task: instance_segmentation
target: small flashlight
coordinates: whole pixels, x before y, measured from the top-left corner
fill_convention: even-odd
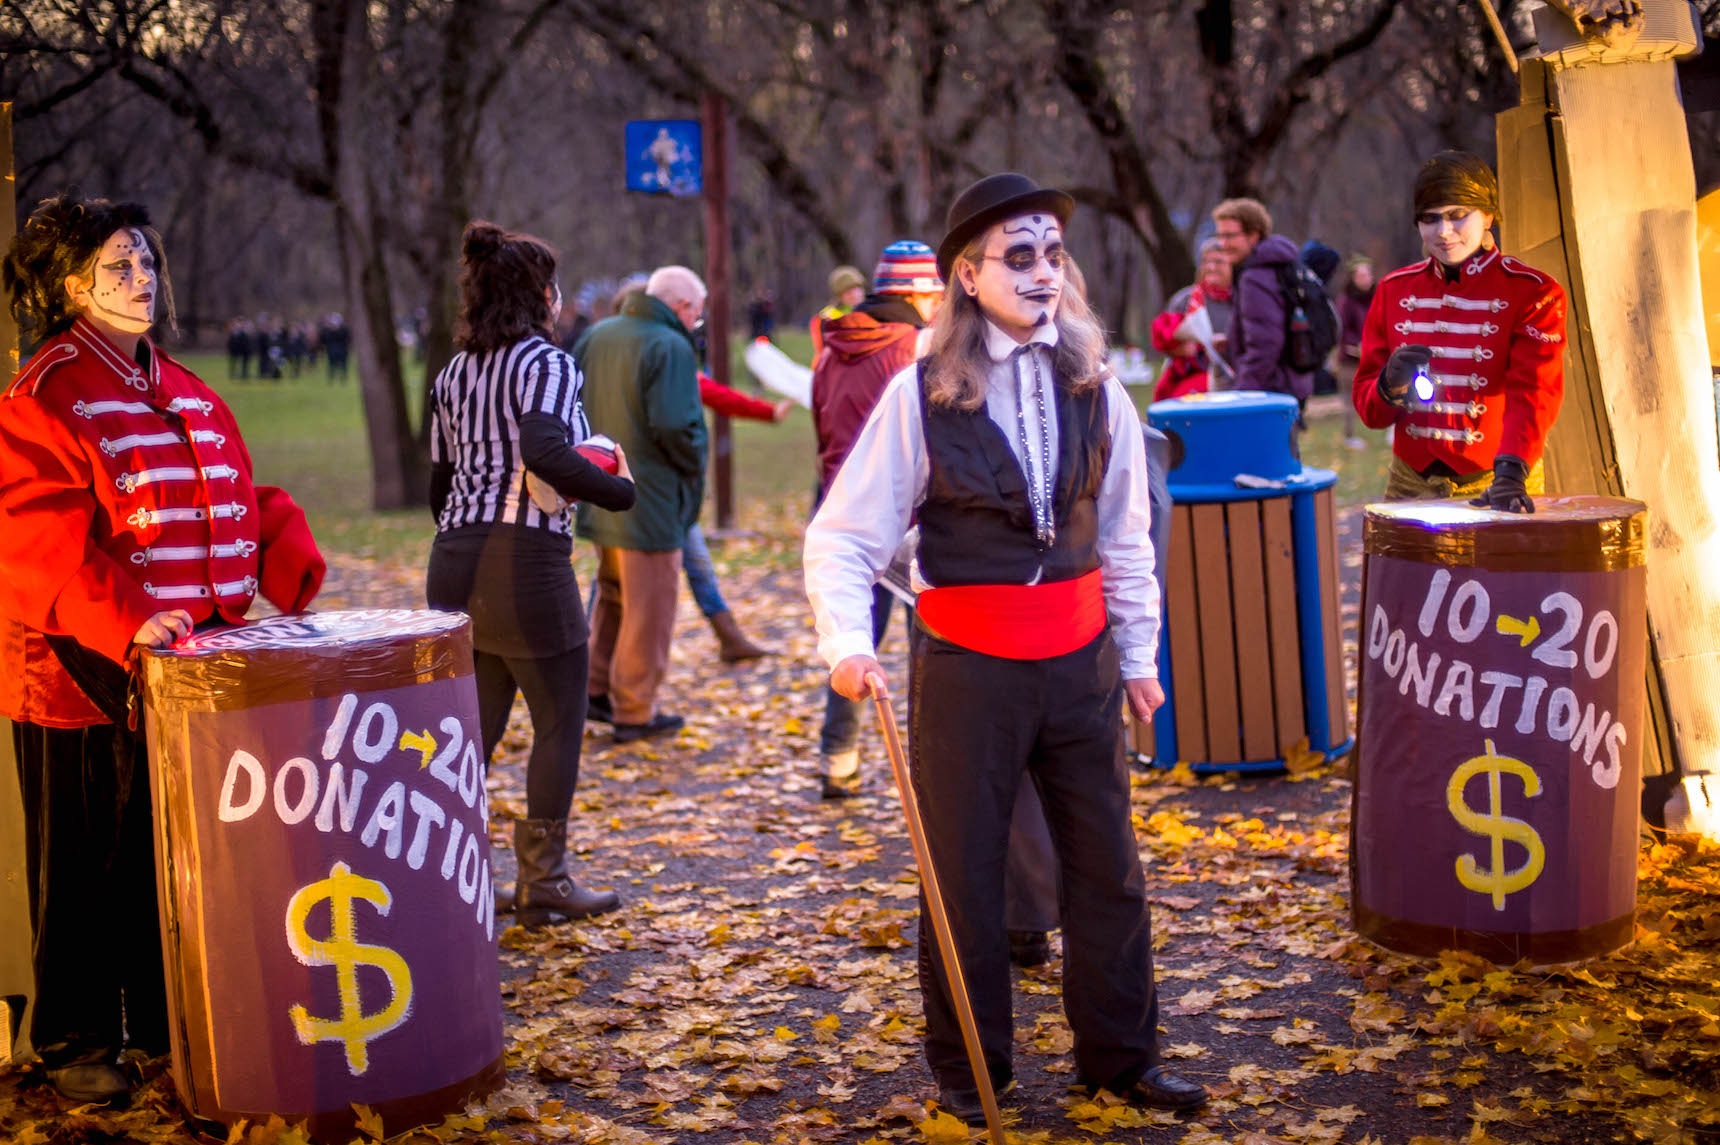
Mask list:
[[[1413,379],[1413,391],[1417,399],[1423,402],[1431,401],[1434,395],[1434,385],[1427,368],[1423,367],[1418,369]]]

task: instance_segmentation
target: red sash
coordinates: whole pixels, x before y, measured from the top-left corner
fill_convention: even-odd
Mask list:
[[[1107,620],[1100,571],[1096,569],[1076,579],[1033,585],[983,585],[930,588],[918,594],[916,608],[920,621],[939,638],[967,649],[1002,658],[1029,660],[1062,656],[1084,646],[1101,633]]]

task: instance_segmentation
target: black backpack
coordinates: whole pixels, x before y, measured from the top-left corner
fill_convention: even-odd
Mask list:
[[[1339,321],[1337,313],[1319,278],[1300,261],[1276,266],[1277,277],[1285,298],[1286,329],[1280,362],[1294,372],[1309,373],[1321,368],[1339,341]]]

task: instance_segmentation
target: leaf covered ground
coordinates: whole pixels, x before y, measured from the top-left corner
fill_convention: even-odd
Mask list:
[[[927,1110],[934,1089],[920,1055],[914,864],[879,737],[867,730],[865,795],[839,804],[818,800],[816,753],[824,690],[796,566],[797,528],[786,515],[772,528],[721,547],[725,589],[748,630],[775,643],[781,655],[736,668],[718,663],[713,639],[685,599],[665,705],[689,718],[674,741],[617,748],[592,732],[573,818],[578,877],[622,893],[624,909],[596,921],[501,935],[509,1084],[482,1106],[411,1136],[414,1141],[645,1143],[959,1142],[967,1129]],[[1166,1056],[1212,1090],[1214,1101],[1193,1116],[1143,1112],[1071,1090],[1070,1034],[1058,1004],[1061,962],[1016,976],[1016,1089],[1006,1098],[1012,1139],[1020,1142],[1339,1143],[1720,1141],[1720,850],[1693,844],[1644,845],[1636,940],[1620,953],[1569,969],[1500,968],[1463,954],[1425,960],[1386,953],[1354,937],[1347,918],[1348,784],[1342,765],[1265,778],[1194,777],[1187,769],[1135,772],[1133,804],[1150,891]],[[0,1140],[26,1145],[195,1140],[158,1061],[132,1063],[149,1081],[128,1111],[71,1108],[28,1066],[0,1075]],[[419,604],[419,566],[337,557],[323,607]],[[522,764],[530,730],[518,710],[490,784],[498,866],[509,872],[507,820],[523,813]],[[204,1136],[259,1145],[301,1139],[278,1122]],[[899,623],[886,643],[886,666],[901,677],[903,640]]]

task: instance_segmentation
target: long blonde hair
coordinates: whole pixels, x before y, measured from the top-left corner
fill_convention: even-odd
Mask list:
[[[931,344],[924,365],[928,401],[934,406],[972,412],[984,407],[988,368],[992,362],[985,343],[984,315],[976,299],[963,290],[958,274],[950,273],[943,300],[932,328]],[[1059,339],[1054,352],[1054,371],[1076,394],[1090,390],[1101,384],[1105,367],[1106,333],[1086,302],[1081,273],[1071,258],[1067,263],[1055,319]],[[983,233],[958,254],[957,261],[980,267],[984,246]]]

